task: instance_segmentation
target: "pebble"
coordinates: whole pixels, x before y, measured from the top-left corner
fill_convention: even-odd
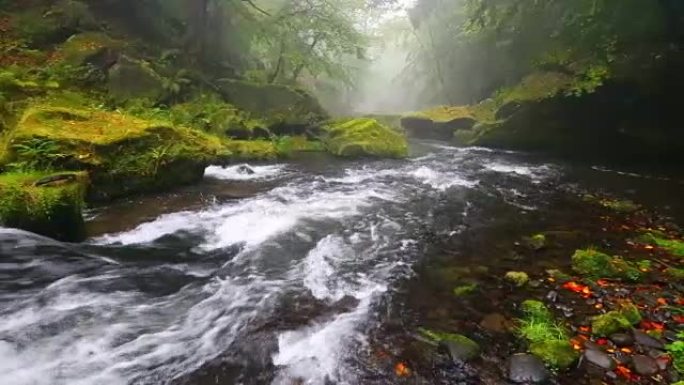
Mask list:
[[[624,333],[618,333],[611,335],[609,338],[613,343],[619,347],[625,347],[632,346],[634,343],[634,339],[631,335]]]
[[[546,296],[546,299],[550,302],[556,302],[558,298],[558,292],[554,290],[551,291],[550,290]]]
[[[639,330],[634,330],[633,332],[636,343],[645,347],[657,349],[664,350],[665,348],[664,344],[659,340]]]
[[[509,359],[508,366],[508,374],[509,380],[515,383],[542,383],[549,379],[550,373],[542,361],[538,358],[532,355],[526,354],[515,354]]]
[[[616,368],[617,364],[609,355],[600,351],[596,350],[586,350],[584,354],[584,359],[589,362],[603,369],[612,370]]]
[[[653,358],[643,355],[636,355],[632,357],[632,362],[635,370],[638,374],[648,376],[656,374],[659,370],[658,364]]]

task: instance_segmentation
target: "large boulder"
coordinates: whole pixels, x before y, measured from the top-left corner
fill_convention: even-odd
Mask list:
[[[54,238],[63,241],[82,241],[85,237],[85,226],[82,210],[87,183],[87,175],[83,173],[67,173],[53,174],[38,172],[12,173],[0,174],[0,224],[7,227],[18,228]]]
[[[136,60],[126,56],[121,56],[109,71],[107,89],[111,97],[118,102],[122,103],[132,99],[143,99],[153,102],[160,101],[167,93],[164,84],[164,79],[152,67],[149,63],[141,60]]]
[[[364,156],[379,157],[402,158],[408,156],[408,148],[406,139],[403,135],[371,118],[358,118],[354,119],[346,119],[329,122],[323,126],[325,132],[324,141],[328,151],[335,155],[345,157],[355,157]]]
[[[406,115],[401,118],[401,126],[405,129],[407,136],[417,138],[450,141],[454,138],[455,131],[464,130],[471,130],[476,123],[477,110],[469,106],[441,106],[432,109]]]
[[[174,125],[168,122],[145,120],[120,113],[93,109],[81,109],[43,105],[35,105],[26,110],[14,130],[10,132],[10,141],[5,158],[11,162],[54,169],[73,170],[85,170],[90,174],[91,186],[88,195],[89,200],[107,200],[135,193],[160,190],[197,181],[203,177],[204,170],[208,164],[226,162],[231,154],[223,140],[217,137],[200,131]]]
[[[229,103],[242,110],[249,112],[252,118],[262,121],[274,134],[303,135],[313,126],[328,118],[328,115],[315,98],[303,90],[288,86],[269,84],[261,84],[231,79],[223,79],[217,82],[221,93]]]

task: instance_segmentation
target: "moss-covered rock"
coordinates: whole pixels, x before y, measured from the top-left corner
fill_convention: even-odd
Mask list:
[[[478,284],[473,282],[474,283],[471,283],[460,285],[454,288],[453,291],[454,295],[458,297],[466,296],[473,293],[477,290],[478,286]]]
[[[517,334],[528,342],[530,352],[541,359],[549,366],[561,369],[567,368],[578,359],[579,355],[573,348],[569,341],[569,336],[565,327],[555,320],[552,314],[542,302],[534,300],[527,300],[522,303],[520,307],[523,313],[523,317],[519,320],[518,325]]]
[[[164,78],[155,71],[150,64],[144,61],[131,58],[123,55],[110,70],[108,75],[107,90],[110,96],[118,103],[124,103],[132,99],[143,99],[148,100],[153,103],[162,100],[167,94],[167,90],[164,82]]]
[[[408,146],[405,137],[374,119],[364,118],[330,121],[323,127],[326,133],[324,142],[329,152],[335,155],[345,157],[359,157],[363,156],[401,158],[408,156]]]
[[[88,176],[84,173],[64,173],[54,174],[39,172],[30,173],[14,173],[0,174],[0,224],[33,232],[64,241],[82,241],[85,237],[85,226],[82,211]]]
[[[592,320],[592,334],[599,336],[608,336],[617,332],[628,329],[642,321],[641,314],[634,304],[628,301],[625,302],[620,303],[617,309],[595,317]]]
[[[520,287],[524,286],[529,282],[529,278],[528,274],[524,272],[510,271],[506,273],[504,278],[509,282],[516,286],[516,287]]]
[[[418,331],[426,338],[445,347],[453,359],[459,361],[468,361],[478,357],[481,351],[480,346],[473,340],[461,334],[435,331],[423,328]]]
[[[327,119],[328,115],[313,96],[300,89],[281,85],[267,84],[261,84],[231,79],[223,79],[217,83],[221,93],[227,101],[242,110],[249,112],[252,118],[264,122],[275,134],[279,134],[278,130],[284,129],[288,127],[297,126],[304,128]]]
[[[8,159],[16,164],[48,166],[52,168],[71,170],[88,170],[92,182],[88,197],[95,200],[106,200],[134,193],[159,190],[196,181],[202,178],[206,166],[211,163],[222,163],[228,160],[231,154],[224,140],[212,135],[188,128],[175,126],[167,122],[140,119],[125,114],[94,109],[58,107],[47,105],[36,105],[27,109],[14,130],[9,134]]]
[[[632,281],[637,281],[642,278],[643,273],[638,268],[636,264],[629,262],[618,256],[610,256],[604,253],[590,249],[585,249],[581,250],[577,250],[572,257],[572,266],[574,271],[585,276],[592,278],[609,278],[622,279]]]

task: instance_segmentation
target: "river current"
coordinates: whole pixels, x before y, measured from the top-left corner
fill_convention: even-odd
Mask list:
[[[563,180],[567,172],[563,165],[543,163],[524,155],[477,148],[457,148],[421,142],[415,156],[407,160],[299,162],[251,166],[253,175],[238,166],[207,168],[206,179],[216,186],[255,185],[254,192],[238,199],[221,199],[205,191],[195,191],[201,202],[172,210],[132,226],[99,233],[82,244],[65,244],[16,230],[0,229],[0,385],[174,384],[216,383],[207,379],[220,377],[225,384],[361,384],[369,369],[360,357],[369,349],[368,330],[373,327],[398,284],[414,274],[413,265],[422,258],[429,235],[456,237],[482,200],[494,200],[521,215],[540,209],[548,192],[577,186]],[[609,169],[594,169],[592,175],[615,176]],[[90,214],[95,222],[100,214],[97,210]]]

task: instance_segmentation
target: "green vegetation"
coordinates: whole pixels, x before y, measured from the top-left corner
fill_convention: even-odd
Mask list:
[[[630,302],[625,302],[620,304],[619,310],[614,310],[601,315],[597,316],[592,319],[592,334],[599,336],[608,336],[611,334],[628,329],[637,324],[642,320],[642,316],[636,306]]]
[[[57,174],[44,172],[24,172],[22,173],[10,173],[0,174],[0,223],[6,226],[19,228],[67,241],[81,241],[85,236],[85,226],[82,211],[87,182],[87,176],[82,173],[61,173]]]
[[[518,322],[517,334],[528,342],[531,353],[537,356],[550,366],[561,369],[567,368],[577,360],[578,354],[573,348],[569,341],[569,336],[566,328],[556,321],[551,313],[542,302],[531,300],[526,300],[521,305],[523,316]]]
[[[527,273],[523,272],[522,272],[511,271],[506,273],[504,278],[509,282],[513,284],[517,287],[521,287],[526,285],[529,281],[529,277]]]
[[[406,139],[400,134],[388,127],[383,125],[375,119],[365,118],[359,118],[355,119],[348,119],[335,121],[327,123],[324,127],[326,134],[325,144],[329,152],[335,155],[345,157],[356,157],[361,156],[384,157],[402,158],[408,156],[408,149]]]
[[[674,280],[680,282],[684,281],[684,269],[671,267],[668,267],[664,272],[665,274]]]
[[[664,234],[660,232],[654,231],[650,231],[641,235],[638,239],[640,242],[656,246],[665,250],[671,254],[678,257],[684,257],[684,241],[680,239],[672,239],[668,237]]]
[[[574,271],[590,278],[609,278],[622,279],[632,281],[637,281],[641,279],[643,274],[634,263],[629,262],[618,256],[610,256],[604,253],[590,249],[585,249],[581,250],[577,250],[572,257],[572,266]]]
[[[36,104],[26,110],[14,130],[10,132],[11,144],[7,150],[10,166],[19,166],[24,169],[47,168],[89,171],[92,184],[89,195],[93,199],[109,199],[136,192],[157,190],[194,181],[202,177],[204,168],[211,163],[218,163],[228,160],[232,156],[223,139],[192,129],[175,126],[166,122],[145,120],[117,112],[112,112],[96,109],[82,109]]]
[[[678,340],[666,346],[668,352],[672,358],[674,368],[681,374],[684,374],[684,333],[681,332],[677,334]]]

